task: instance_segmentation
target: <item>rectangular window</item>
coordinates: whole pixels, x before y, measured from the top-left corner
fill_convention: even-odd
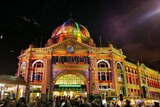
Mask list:
[[[100,77],[100,72],[98,72],[98,80],[101,81],[101,77],[100,79],[101,75]]]

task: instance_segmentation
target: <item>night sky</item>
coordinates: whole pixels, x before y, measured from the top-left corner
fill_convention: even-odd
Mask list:
[[[157,71],[160,67],[160,29],[160,0],[1,0],[0,3],[0,61],[0,74],[12,74],[14,75],[17,71],[18,65],[18,61],[17,57],[19,56],[22,49],[24,50],[27,49],[30,44],[33,44],[38,47],[43,46],[50,37],[52,33],[55,28],[62,24],[70,18],[72,13],[72,18],[80,24],[84,25],[89,31],[91,36],[96,44],[100,47],[100,36],[102,41],[101,46],[107,46],[108,43],[113,43],[116,48],[122,48],[123,52],[127,57],[127,60],[136,63],[137,61],[142,62],[147,66],[151,67]]]

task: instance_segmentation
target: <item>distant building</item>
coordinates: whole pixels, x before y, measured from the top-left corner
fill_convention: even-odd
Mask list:
[[[24,50],[18,58],[19,60],[17,77],[23,77],[26,82],[26,87],[21,94],[31,98],[30,100],[37,96],[44,98],[48,98],[54,95],[66,95],[73,96],[79,95],[83,96],[90,95],[99,95],[109,100],[114,100],[119,98],[120,93],[125,98],[137,99],[142,98],[147,98],[160,99],[160,75],[158,72],[147,67],[143,64],[138,62],[135,64],[125,60],[126,56],[123,54],[122,49],[117,49],[111,44],[105,47],[96,47],[96,46],[87,29],[73,20],[68,20],[68,21],[57,27],[53,32],[51,36],[46,43],[45,47],[40,48],[36,48],[31,45],[28,49]]]

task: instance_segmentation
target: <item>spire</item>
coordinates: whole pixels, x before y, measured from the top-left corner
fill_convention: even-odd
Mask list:
[[[102,46],[101,36],[100,34],[99,39],[100,44],[99,44],[101,48]]]
[[[69,19],[73,19],[72,10],[72,0],[70,0],[69,5]]]

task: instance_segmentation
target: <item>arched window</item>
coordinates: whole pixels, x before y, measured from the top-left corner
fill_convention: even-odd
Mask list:
[[[111,73],[110,69],[107,68],[110,68],[110,64],[108,60],[101,59],[101,61],[100,59],[97,63],[98,69],[99,70],[98,73],[98,77],[99,81],[107,81],[111,80]]]
[[[31,77],[31,81],[42,81],[43,75],[43,61],[41,60],[37,60],[33,62],[32,67]]]
[[[38,62],[34,64],[34,68],[43,68],[43,63],[42,62]]]
[[[58,78],[55,84],[58,85],[66,84],[67,85],[74,85],[72,84],[79,85],[77,84],[81,85],[84,85],[84,81],[79,77],[76,75],[71,74],[67,74],[65,75],[64,75]]]
[[[97,62],[98,68],[110,68],[110,64],[108,60],[107,60],[101,59],[103,60],[100,60]]]
[[[118,70],[123,70],[122,67],[122,63],[118,61],[116,64]]]
[[[98,63],[98,67],[105,68],[109,67],[108,66],[106,62],[102,61],[103,62]]]

